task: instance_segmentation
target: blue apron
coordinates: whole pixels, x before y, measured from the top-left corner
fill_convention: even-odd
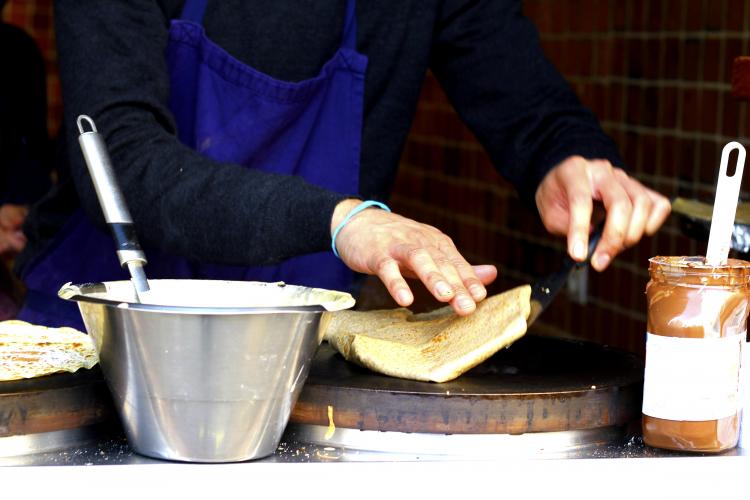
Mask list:
[[[279,81],[244,64],[207,38],[201,24],[207,0],[187,0],[180,19],[171,21],[166,57],[171,81],[170,108],[175,117],[180,141],[208,158],[269,172],[301,176],[309,182],[345,194],[357,193],[359,188],[359,169],[366,56],[356,52],[355,0],[348,0],[342,46],[314,78],[298,82]],[[57,298],[57,291],[66,282],[80,283],[129,279],[127,273],[119,266],[111,236],[93,225],[80,209],[73,215],[47,250],[30,266],[22,277],[29,291],[18,319],[50,326],[70,326],[82,329],[83,325],[76,304]],[[354,274],[329,251],[294,257],[274,266],[254,267],[223,266],[191,262],[146,248],[148,263],[145,269],[149,278],[179,278],[275,281],[330,289],[351,290]]]

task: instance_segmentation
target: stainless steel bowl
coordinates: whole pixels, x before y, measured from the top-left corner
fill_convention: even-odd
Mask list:
[[[131,281],[124,281],[64,286],[59,293],[61,298],[77,301],[87,330],[94,340],[99,351],[101,368],[111,391],[129,441],[137,452],[149,456],[174,460],[204,462],[233,462],[263,457],[274,452],[308,373],[312,358],[321,341],[320,324],[322,313],[351,307],[355,301],[345,293],[273,283],[196,280],[148,280],[152,290],[145,304],[137,303]]]

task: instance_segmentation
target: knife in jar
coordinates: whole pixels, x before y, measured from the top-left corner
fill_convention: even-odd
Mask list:
[[[567,253],[564,258],[563,264],[559,270],[547,276],[540,279],[532,285],[530,314],[527,320],[527,325],[530,326],[549,305],[560,291],[566,284],[568,278],[573,271],[587,266],[592,255],[602,235],[604,224],[603,222],[598,224],[589,237],[588,252],[586,260],[579,262],[574,261]]]

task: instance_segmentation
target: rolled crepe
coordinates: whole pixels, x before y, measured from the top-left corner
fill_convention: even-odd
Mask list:
[[[454,379],[485,360],[504,347],[508,347],[525,334],[530,307],[530,285],[523,285],[497,295],[489,297],[478,304],[475,312],[468,316],[457,316],[449,306],[428,313],[414,314],[405,308],[371,311],[340,311],[332,313],[322,322],[324,339],[346,359],[377,372],[396,377],[423,381],[444,382]]]

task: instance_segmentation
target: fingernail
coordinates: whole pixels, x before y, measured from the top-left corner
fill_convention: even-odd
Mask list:
[[[584,260],[586,257],[586,251],[585,246],[582,240],[575,240],[573,247],[573,257],[578,260]]]
[[[473,301],[468,297],[461,295],[457,300],[458,307],[463,310],[468,310],[473,309],[475,305]]]
[[[600,270],[604,269],[609,263],[611,259],[609,255],[605,253],[601,253],[597,255],[595,259],[596,267]]]
[[[410,303],[411,299],[411,295],[409,291],[402,289],[397,292],[397,297],[399,304],[406,304]]]
[[[453,288],[445,282],[440,281],[436,285],[436,290],[439,296],[445,297],[453,294]]]
[[[469,290],[472,296],[475,300],[479,300],[483,299],[486,295],[486,291],[485,288],[479,285],[474,285],[469,288]]]

